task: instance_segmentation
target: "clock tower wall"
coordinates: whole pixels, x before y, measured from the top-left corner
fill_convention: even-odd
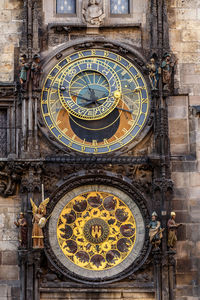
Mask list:
[[[198,45],[199,10],[197,1],[153,1],[132,0],[127,8],[118,2],[117,8],[111,5],[114,1],[76,1],[76,10],[63,13],[64,5],[72,1],[54,1],[38,1],[26,0],[22,3],[5,0],[2,5],[0,19],[1,31],[0,118],[0,156],[1,160],[0,169],[0,299],[24,300],[55,299],[164,299],[198,300],[199,228],[198,214],[199,210],[198,194],[199,190],[199,141],[198,136],[199,122]],[[118,195],[117,202],[120,207],[115,208],[112,212],[116,217],[117,209],[124,208],[122,215],[128,213],[131,221],[131,215],[127,207],[131,206],[127,199],[139,207],[140,214],[133,210],[133,216],[143,227],[144,245],[137,259],[133,262],[134,252],[124,251],[132,267],[117,264],[113,267],[105,266],[106,255],[99,255],[97,246],[91,253],[89,268],[97,269],[99,259],[106,270],[106,276],[98,277],[92,288],[85,275],[85,262],[76,263],[77,255],[70,269],[62,264],[61,256],[68,260],[75,246],[77,230],[73,228],[73,242],[67,237],[62,251],[62,243],[53,245],[59,249],[57,257],[52,256],[49,232],[57,237],[56,225],[48,231],[45,227],[45,249],[34,249],[32,239],[33,217],[30,198],[39,206],[41,199],[43,183],[45,196],[52,200],[47,208],[49,219],[56,210],[56,203],[62,203],[75,188],[90,186],[88,190],[75,195],[61,208],[65,211],[75,205],[76,197],[85,197],[89,209],[86,213],[90,215],[97,213],[101,216],[91,218],[99,230],[99,236],[108,225],[108,219],[101,220],[105,207],[102,203],[101,210],[91,206],[86,194],[95,193],[95,197],[112,197],[116,188]],[[84,54],[88,51],[86,59],[92,59],[82,72],[80,82],[85,86],[73,92],[77,77],[74,73],[70,82],[71,98],[78,97],[77,104],[89,102],[93,108],[101,98],[106,98],[104,110],[98,112],[101,117],[112,97],[112,106],[105,118],[98,118],[96,110],[83,110],[86,115],[94,112],[95,119],[90,121],[68,104],[69,99],[65,86],[73,54],[78,53],[79,57],[72,62],[79,67],[84,65]],[[158,252],[152,251],[148,236],[147,226],[155,209],[164,229],[162,243]],[[172,209],[177,213],[177,222],[184,223],[178,233],[177,254],[167,251],[167,222]],[[122,259],[120,250],[125,246],[132,247],[135,239],[124,236],[124,224],[131,233],[135,223],[123,224],[118,220],[117,227],[111,227],[118,231],[120,243],[114,243],[114,253],[116,261]],[[20,211],[24,212],[29,226],[25,249],[18,247],[18,228],[14,223]],[[130,98],[123,104],[124,95],[120,88],[123,76],[134,83],[130,91],[135,102],[140,103],[141,111],[130,107]],[[55,69],[66,57],[70,59],[60,74],[57,90],[51,89],[57,79]],[[121,77],[117,74],[113,80],[117,87],[108,98],[106,92],[114,69],[122,73]],[[88,134],[88,121],[94,125],[103,121],[103,126],[95,129],[93,134]],[[91,227],[89,222],[87,233],[94,242],[96,229]],[[89,87],[84,82],[91,72],[90,67],[95,74]],[[54,96],[58,91],[63,104],[56,107]],[[90,66],[97,59],[104,67],[103,76],[97,65]],[[138,129],[133,126],[133,113],[137,110]],[[97,97],[98,82],[104,79],[105,83]],[[112,267],[119,268],[119,279],[112,274]],[[59,115],[52,124],[48,118],[59,111]],[[98,153],[98,143],[104,143],[102,154]],[[111,73],[108,65],[114,57]],[[62,223],[57,235],[62,235]],[[59,127],[63,120],[68,126]],[[88,258],[84,251],[80,257]],[[62,214],[57,215],[63,223]],[[49,104],[54,108],[48,112]],[[109,128],[113,122],[118,125]],[[102,135],[97,134],[101,128]]]

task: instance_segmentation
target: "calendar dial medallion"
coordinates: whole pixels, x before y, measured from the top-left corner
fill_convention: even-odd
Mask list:
[[[123,57],[112,52],[99,49],[93,49],[77,52],[66,57],[62,60],[51,70],[44,83],[42,92],[41,103],[41,107],[44,120],[49,129],[59,142],[76,151],[88,154],[99,154],[108,153],[119,149],[131,142],[137,137],[144,127],[148,117],[150,108],[150,100],[148,94],[147,85],[143,76],[139,70],[129,61]]]
[[[92,184],[77,187],[66,194],[57,202],[52,211],[48,226],[48,239],[51,250],[50,254],[53,261],[57,261],[59,266],[63,271],[72,272],[84,278],[88,281],[101,280],[101,279],[116,276],[124,270],[128,270],[131,266],[139,257],[144,244],[145,234],[145,224],[140,210],[137,204],[124,192],[114,187],[103,185]]]

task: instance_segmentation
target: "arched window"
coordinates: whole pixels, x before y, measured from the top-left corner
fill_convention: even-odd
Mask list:
[[[130,12],[130,5],[129,0],[110,0],[110,13],[113,14],[129,14]]]
[[[76,0],[56,0],[56,13],[59,14],[75,14],[76,12]]]

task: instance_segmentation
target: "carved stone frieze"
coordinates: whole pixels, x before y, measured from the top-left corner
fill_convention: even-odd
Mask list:
[[[155,192],[157,190],[165,192],[169,190],[173,191],[173,181],[171,179],[161,178],[155,178],[153,181],[153,188]]]
[[[15,85],[8,85],[2,84],[2,86],[0,82],[0,98],[5,98],[12,97],[14,96],[16,92],[16,88]]]
[[[16,191],[17,185],[19,184],[21,177],[20,178],[21,168],[15,168],[14,165],[15,164],[2,162],[0,164],[0,194],[5,197],[14,195]]]

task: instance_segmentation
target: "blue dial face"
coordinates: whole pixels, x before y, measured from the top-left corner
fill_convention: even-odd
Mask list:
[[[134,141],[144,127],[148,117],[150,108],[150,101],[147,86],[143,76],[137,68],[129,61],[123,57],[115,53],[100,49],[92,49],[78,52],[72,54],[59,61],[50,72],[45,81],[42,92],[41,106],[44,119],[49,129],[59,142],[74,150],[87,154],[94,154],[96,155],[115,151]]]
[[[90,108],[94,107],[98,107],[104,103],[107,99],[109,95],[109,91],[110,89],[108,81],[106,77],[101,74],[94,71],[88,70],[90,71],[85,71],[80,73],[75,76],[73,80],[71,85],[70,92],[71,97],[75,96],[76,97],[76,101],[79,106]]]
[[[108,115],[117,105],[120,99],[121,91],[121,82],[116,72],[103,62],[100,63],[91,59],[83,59],[80,61],[76,62],[67,68],[60,80],[61,88],[59,91],[59,97],[63,105],[70,114],[80,119],[91,120],[96,120],[101,119]]]

